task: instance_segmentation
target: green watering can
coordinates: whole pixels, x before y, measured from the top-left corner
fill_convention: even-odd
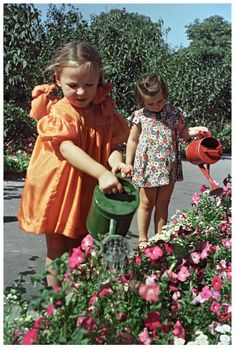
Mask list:
[[[98,185],[95,188],[92,201],[86,222],[86,225],[89,232],[96,240],[102,241],[108,235],[119,235],[125,237],[128,232],[133,216],[139,204],[139,193],[128,179],[122,178],[117,174],[118,179],[123,187],[123,192],[115,194],[106,194],[101,192]]]

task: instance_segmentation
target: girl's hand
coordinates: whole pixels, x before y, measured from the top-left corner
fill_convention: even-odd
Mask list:
[[[133,176],[133,166],[129,164],[125,164],[121,170],[121,175],[124,177],[128,177],[128,178]]]
[[[189,129],[189,133],[190,137],[198,136],[200,135],[207,136],[211,136],[211,132],[209,131],[207,127],[201,126],[197,127],[190,127]]]
[[[112,193],[121,193],[123,190],[122,186],[118,179],[117,179],[115,175],[113,175],[110,171],[106,170],[99,178],[98,180],[99,182],[99,187],[101,191],[102,192],[111,194]]]
[[[112,168],[112,172],[114,175],[118,172],[120,172],[122,177],[131,177],[133,174],[133,169],[131,165],[128,165],[122,162],[120,162]]]

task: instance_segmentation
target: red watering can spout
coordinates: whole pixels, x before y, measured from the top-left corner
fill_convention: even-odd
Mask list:
[[[223,190],[223,189],[219,187],[219,186],[211,177],[209,173],[209,169],[210,165],[208,163],[207,166],[207,170],[204,166],[204,164],[199,164],[199,167],[202,172],[206,177],[210,183],[211,185],[210,194],[215,195],[220,194]]]
[[[221,158],[222,154],[222,147],[219,141],[212,137],[210,132],[203,132],[199,134],[199,138],[193,141],[187,146],[186,151],[186,159],[193,164],[198,165],[203,174],[206,176],[211,185],[211,194],[217,194],[221,193],[221,188],[214,182],[209,173],[209,169],[210,165],[215,163]],[[205,163],[207,166],[207,170],[204,166]]]

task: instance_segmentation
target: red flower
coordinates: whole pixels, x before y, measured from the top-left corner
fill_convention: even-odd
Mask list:
[[[220,291],[221,288],[223,284],[223,282],[219,276],[214,276],[216,277],[213,277],[212,281],[212,285],[215,290]]]
[[[147,314],[146,320],[145,323],[145,327],[149,328],[150,330],[154,330],[159,327],[161,327],[160,317],[160,313],[157,311],[153,312],[151,312]]]
[[[178,319],[175,325],[174,323],[173,329],[174,328],[173,332],[176,337],[185,339],[185,330],[180,321]]]
[[[90,332],[91,331],[92,331],[97,328],[97,326],[93,318],[91,317],[78,317],[77,322],[77,324],[75,325],[79,326],[84,329]]]

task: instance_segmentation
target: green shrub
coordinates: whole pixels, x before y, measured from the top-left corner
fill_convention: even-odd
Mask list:
[[[18,149],[28,148],[28,144],[34,143],[37,134],[36,129],[36,122],[29,117],[27,111],[20,107],[15,106],[13,103],[5,103],[4,108],[4,149],[5,153],[9,155],[15,151],[20,150]]]

